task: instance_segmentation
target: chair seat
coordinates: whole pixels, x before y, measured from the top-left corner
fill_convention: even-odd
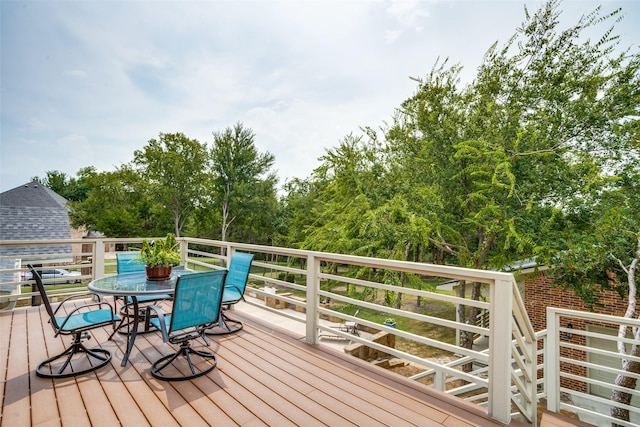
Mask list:
[[[63,325],[61,328],[62,331],[71,331],[79,329],[87,328],[99,323],[109,323],[113,321],[119,321],[120,319],[117,315],[113,314],[111,310],[101,309],[70,315],[72,316],[55,316],[56,321],[59,325]]]
[[[161,322],[158,317],[154,317],[149,319],[149,323],[155,327],[159,329],[161,329]],[[164,323],[164,328],[168,329],[170,325],[171,316],[169,315],[164,317],[162,323]]]
[[[222,305],[226,304],[236,302],[242,299],[243,295],[244,294],[241,294],[237,288],[233,287],[234,288],[226,287],[225,287],[222,298]]]
[[[140,296],[136,298],[139,305],[139,310],[137,314],[134,314],[131,309],[133,308],[133,299],[129,296],[125,296],[115,297],[123,300],[124,304],[120,309],[120,312],[123,316],[122,320],[111,335],[109,339],[110,339],[114,336],[116,332],[123,334],[129,334],[131,326],[137,321],[142,321],[144,324],[146,306],[150,303],[156,303],[161,300],[169,300],[173,298],[173,296],[169,294],[157,294],[159,295]],[[137,334],[143,334],[153,331],[146,329],[137,329]]]
[[[158,317],[153,317],[149,318],[149,323],[159,329],[162,329],[161,323],[164,323],[165,328],[169,329],[171,322],[171,315],[165,315],[162,320]],[[204,325],[212,322],[205,316],[201,314],[197,313],[192,313],[194,314],[188,317],[195,323],[199,325]]]

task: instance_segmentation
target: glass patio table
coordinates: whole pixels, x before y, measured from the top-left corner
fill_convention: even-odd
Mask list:
[[[147,279],[146,272],[137,272],[112,275],[96,279],[89,283],[88,289],[101,295],[111,295],[121,297],[130,298],[133,306],[133,328],[127,333],[128,337],[127,348],[120,365],[125,366],[127,362],[135,341],[138,332],[139,320],[139,310],[138,297],[144,297],[166,295],[166,294],[173,295],[178,277],[184,274],[194,273],[194,271],[185,269],[184,267],[173,267],[170,279],[159,281],[152,281]]]

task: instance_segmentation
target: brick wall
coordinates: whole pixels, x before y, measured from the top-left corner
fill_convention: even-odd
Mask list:
[[[543,272],[529,275],[525,280],[524,293],[523,297],[526,309],[535,331],[546,329],[546,309],[548,306],[582,311],[589,311],[588,307],[581,300],[573,291],[561,289],[552,285],[552,278]],[[605,291],[599,301],[603,304],[603,307],[594,307],[593,311],[597,313],[619,316],[623,316],[627,308],[627,301],[621,298],[616,292],[610,291]]]
[[[524,304],[535,331],[546,329],[546,307],[553,307],[584,311],[590,310],[573,291],[562,289],[553,285],[552,279],[543,271],[526,277],[524,283]],[[616,292],[606,291],[598,301],[604,305],[594,307],[594,312],[607,315],[623,316],[627,308],[627,301],[621,298]],[[581,381],[561,378],[561,386],[582,392],[587,392],[587,384]],[[561,363],[561,370],[578,376],[587,377],[586,368],[570,364]],[[577,360],[586,360],[585,352],[574,349],[561,348],[561,356]],[[586,330],[587,326],[584,321],[572,319],[571,322],[574,329],[579,330]],[[586,346],[585,336],[573,335],[570,341],[581,346]],[[609,327],[614,326],[591,321],[588,325],[595,325]],[[568,322],[561,319],[560,324],[565,327]],[[563,340],[569,340],[566,336]],[[540,348],[543,343],[539,343]],[[542,361],[541,357],[538,362]]]

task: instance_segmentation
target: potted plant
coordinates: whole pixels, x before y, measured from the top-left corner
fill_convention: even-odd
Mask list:
[[[391,318],[387,318],[382,325],[394,328],[396,327],[396,323],[395,319]]]
[[[147,278],[150,280],[165,280],[169,278],[171,274],[172,267],[181,263],[181,256],[178,250],[178,244],[174,234],[169,233],[166,238],[152,241],[143,240],[139,257],[146,265]]]

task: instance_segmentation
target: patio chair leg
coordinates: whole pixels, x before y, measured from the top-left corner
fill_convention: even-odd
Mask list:
[[[97,348],[87,348],[81,342],[83,333],[76,333],[70,346],[61,353],[46,360],[40,363],[36,369],[36,375],[43,378],[65,378],[73,376],[80,375],[99,369],[109,363],[112,357],[111,352],[105,349]],[[73,356],[79,353],[84,353],[88,359],[97,359],[98,363],[82,370],[74,370],[71,364]],[[53,366],[50,363],[64,358],[67,358],[56,372],[52,373]]]
[[[243,329],[243,323],[240,321],[232,319],[227,316],[222,312],[221,313],[217,324],[215,324],[210,328],[205,331],[205,335],[225,335],[237,332]]]
[[[188,380],[202,376],[213,370],[217,364],[217,360],[214,353],[205,351],[192,349],[187,343],[181,345],[180,349],[175,353],[162,357],[152,364],[150,371],[155,378],[168,381],[181,381]],[[172,363],[181,356],[184,356],[187,362],[191,374],[183,376],[170,376],[162,374],[162,370],[174,364]],[[206,368],[199,370],[194,364],[191,357],[191,354],[196,354],[211,361]]]

